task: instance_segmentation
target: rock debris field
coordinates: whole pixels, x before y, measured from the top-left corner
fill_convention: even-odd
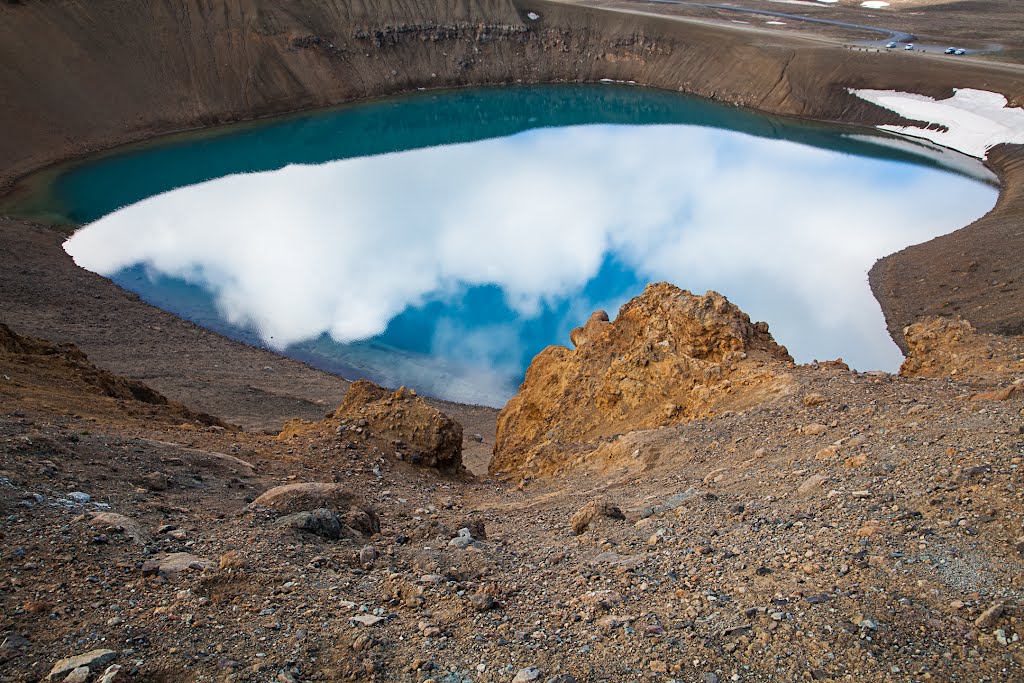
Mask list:
[[[321,421],[289,422],[280,433],[246,432],[145,391],[125,394],[76,350],[4,331],[0,361],[1,679],[15,681],[331,681],[338,680],[567,682],[571,681],[1020,680],[1024,675],[1022,604],[1024,548],[1024,346],[1019,339],[984,335],[964,323],[941,319],[907,330],[912,354],[901,375],[852,372],[840,361],[795,366],[767,332],[718,295],[699,297],[667,285],[653,285],[613,322],[599,315],[572,336],[579,346],[548,357],[487,434],[470,434],[411,390],[360,389]],[[464,445],[504,443],[500,467],[472,472],[461,463],[456,435]],[[577,380],[553,386],[549,379],[573,372]],[[607,395],[608,377],[628,392]]]

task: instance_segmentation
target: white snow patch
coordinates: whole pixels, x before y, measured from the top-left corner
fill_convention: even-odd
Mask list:
[[[771,25],[786,25],[785,22],[777,21],[767,21],[766,24]]]
[[[536,21],[540,19],[540,15],[534,12],[528,12],[526,17],[532,21]]]
[[[834,4],[838,2],[838,0],[817,0],[817,2],[829,4]]]
[[[890,5],[890,3],[882,0],[867,0],[863,2],[862,1],[860,6],[871,9],[881,9]]]
[[[958,87],[951,98],[940,100],[918,94],[881,90],[849,90],[852,94],[898,114],[906,118],[945,126],[946,130],[936,130],[914,126],[881,125],[877,128],[932,141],[947,148],[954,149],[974,157],[985,159],[989,149],[1001,143],[1024,144],[1024,109],[1008,107],[1007,97],[999,93]]]

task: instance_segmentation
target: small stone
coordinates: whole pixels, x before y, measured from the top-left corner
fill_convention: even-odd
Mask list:
[[[545,683],[577,683],[577,679],[571,674],[567,673],[562,673],[550,677],[546,679]]]
[[[711,672],[705,672],[702,676],[702,683],[719,683],[719,677],[715,673]]]
[[[1004,629],[996,629],[993,634],[996,640],[1000,645],[1007,646],[1009,642]]]
[[[808,495],[821,487],[824,483],[828,481],[828,477],[821,474],[816,474],[811,476],[807,479],[798,487],[797,492],[798,495]]]
[[[825,426],[819,423],[812,423],[801,428],[801,432],[805,435],[812,436],[817,436],[825,433],[828,430]]]
[[[458,535],[449,541],[449,546],[461,549],[467,548],[475,542],[469,529],[467,528],[463,528],[458,531]]]
[[[581,603],[592,610],[607,610],[616,605],[622,602],[622,597],[617,591],[607,590],[589,591],[579,598]]]
[[[358,615],[349,617],[349,621],[353,623],[369,627],[375,626],[381,622],[386,621],[384,617],[372,615]]]
[[[86,493],[79,491],[75,491],[68,494],[67,498],[75,503],[79,504],[83,504],[89,503],[92,499],[90,495]]]
[[[616,520],[625,520],[625,516],[618,507],[605,497],[599,497],[589,502],[574,515],[570,521],[570,525],[575,535],[582,535],[593,521],[601,517]]]
[[[881,526],[879,522],[875,521],[870,521],[857,530],[857,536],[863,538],[870,537],[878,534],[881,530]]]
[[[358,557],[360,566],[364,569],[369,569],[373,567],[378,556],[376,549],[371,545],[367,545],[362,548],[359,553],[359,557]]]
[[[498,604],[494,597],[488,592],[482,590],[475,593],[470,599],[471,604],[476,611],[487,611],[495,608]]]
[[[120,665],[110,665],[97,680],[96,683],[127,683],[129,678]]]
[[[188,553],[172,553],[165,556],[154,558],[146,561],[142,567],[142,575],[147,576],[163,576],[169,578],[174,577],[186,570],[193,570],[202,571],[213,567],[213,562]]]
[[[817,451],[815,455],[815,460],[822,461],[834,460],[838,455],[839,449],[837,445],[831,445]]]
[[[305,511],[283,516],[277,521],[277,525],[283,527],[289,527],[297,530],[306,531],[329,540],[337,540],[341,538],[342,528],[341,522],[334,512],[326,508],[321,508],[310,511]]]
[[[649,664],[650,670],[655,673],[666,673],[668,670],[668,666],[666,662],[661,660],[652,660]]]
[[[115,651],[107,649],[96,649],[83,654],[59,660],[53,667],[46,680],[54,680],[61,679],[78,668],[85,667],[87,671],[98,670],[111,662],[118,655]]]
[[[1003,612],[1005,606],[1001,603],[996,603],[984,611],[975,621],[975,625],[980,629],[986,629],[994,625]]]
[[[876,622],[869,618],[862,618],[858,623],[858,627],[863,630],[870,630],[874,631],[878,630],[878,626]]]
[[[826,402],[825,396],[819,393],[811,393],[806,395],[802,398],[802,402],[805,406],[810,407],[816,406]]]
[[[170,482],[169,476],[161,472],[153,472],[143,476],[141,480],[142,485],[151,491],[164,491],[168,489]]]
[[[171,538],[175,540],[182,541],[186,540],[187,536],[187,532],[180,529],[176,529],[171,531],[167,535]]]
[[[844,466],[851,469],[854,469],[862,467],[867,464],[868,459],[866,454],[860,454],[848,458],[844,460]]]
[[[90,670],[86,665],[75,669],[66,677],[63,679],[63,683],[87,683],[90,675]]]
[[[353,640],[351,648],[357,652],[361,652],[369,649],[375,642],[373,638],[365,633],[361,633]]]
[[[539,668],[532,666],[521,668],[512,681],[512,683],[529,683],[537,680],[541,677],[542,673]]]

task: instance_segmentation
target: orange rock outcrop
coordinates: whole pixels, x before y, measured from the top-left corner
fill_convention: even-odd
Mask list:
[[[633,431],[675,424],[761,403],[789,390],[788,369],[793,363],[786,349],[775,342],[764,323],[756,323],[716,291],[699,296],[666,283],[649,284],[644,293],[624,305],[613,323],[603,311],[595,312],[585,326],[573,330],[570,337],[576,348],[550,346],[535,357],[517,394],[499,414],[495,449],[489,470],[494,474],[553,474],[595,447],[602,438]]]

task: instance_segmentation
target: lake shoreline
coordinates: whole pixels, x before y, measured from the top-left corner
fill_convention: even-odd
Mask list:
[[[311,3],[306,18],[278,17],[281,25],[247,36],[250,46],[269,66],[242,95],[222,87],[222,81],[242,78],[244,69],[235,52],[213,37],[224,28],[216,17],[196,17],[191,29],[170,16],[162,17],[174,37],[195,30],[209,33],[211,47],[196,58],[219,64],[216,79],[199,80],[179,62],[182,50],[151,32],[150,18],[126,16],[86,39],[114,51],[135,50],[139,58],[99,62],[78,74],[62,74],[55,70],[61,55],[35,63],[36,77],[69,85],[60,110],[11,84],[6,89],[19,95],[0,118],[12,135],[0,151],[0,182],[5,183],[46,166],[100,150],[176,132],[267,117],[417,90],[515,82],[593,82],[610,79],[681,91],[756,110],[814,120],[868,126],[901,122],[900,117],[849,95],[848,87],[902,90],[940,97],[963,85],[1002,91],[1015,104],[1024,100],[1020,68],[992,63],[945,61],[915,54],[910,69],[903,55],[849,50],[822,40],[546,2],[526,3],[489,0],[458,9],[416,3],[335,17]],[[991,152],[988,164],[1003,183],[995,209],[968,227],[879,260],[869,278],[894,339],[902,346],[902,327],[921,316],[960,313],[981,330],[1020,334],[1024,298],[1007,293],[1024,266],[1014,260],[1024,213],[1024,147],[1002,145]],[[13,282],[4,292],[26,292],[40,285],[43,296],[4,297],[0,316],[25,332],[75,341],[122,373],[144,376],[154,357],[144,357],[137,345],[91,333],[79,310],[65,310],[58,303],[67,293],[41,285],[28,268],[8,273]],[[94,22],[105,8],[67,8],[63,23],[49,20],[46,8],[4,7],[7,30],[59,47],[76,22]],[[133,298],[122,293],[103,314],[119,328],[134,317],[124,311]],[[131,95],[105,96],[102,81],[114,75],[136,86]],[[153,59],[168,63],[171,74],[159,87],[137,80],[152,71]],[[19,254],[37,246],[12,234],[6,247]],[[63,252],[44,255],[40,267],[65,267]],[[32,230],[27,224],[5,220],[5,234]],[[86,277],[80,285],[95,289],[97,283]],[[297,81],[283,77],[301,68]],[[536,22],[527,17],[528,9],[540,15]]]

